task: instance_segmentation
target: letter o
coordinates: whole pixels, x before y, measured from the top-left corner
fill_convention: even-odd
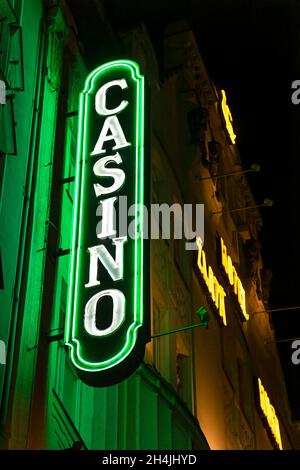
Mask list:
[[[107,289],[109,290],[104,290],[94,295],[87,303],[85,307],[84,324],[85,329],[90,335],[95,336],[105,336],[109,335],[113,333],[120,327],[123,322],[125,318],[125,298],[124,294],[120,291],[116,289]],[[110,296],[113,301],[113,309],[112,322],[110,326],[105,329],[98,329],[96,325],[96,309],[98,301],[105,296]]]

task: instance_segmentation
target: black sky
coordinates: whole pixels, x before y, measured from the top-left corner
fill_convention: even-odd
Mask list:
[[[238,136],[237,141],[243,164],[246,169],[252,162],[261,164],[261,172],[248,178],[258,204],[266,197],[274,199],[274,207],[261,210],[264,224],[261,234],[263,258],[266,266],[272,269],[273,277],[269,308],[276,308],[300,305],[299,267],[300,263],[299,237],[300,199],[298,192],[300,184],[300,107],[291,103],[291,82],[300,78],[300,0],[185,0],[181,2],[163,0],[150,2],[134,0],[106,0],[105,4],[116,25],[131,25],[140,21],[144,22],[157,50],[158,58],[162,59],[162,40],[165,23],[186,17],[192,25],[201,53],[210,75],[216,85],[225,89],[234,120],[234,127]],[[278,344],[284,368],[294,419],[300,419],[300,367],[291,363],[291,341]],[[300,309],[292,312],[284,312],[273,314],[277,339],[300,337]]]

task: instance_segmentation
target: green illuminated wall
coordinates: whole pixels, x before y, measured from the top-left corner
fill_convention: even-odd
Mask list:
[[[1,307],[0,324],[0,338],[6,342],[7,348],[7,356],[6,365],[0,365],[1,430],[1,438],[5,439],[8,434],[5,425],[9,402],[9,389],[11,381],[13,355],[16,343],[15,339],[17,323],[20,319],[20,305],[24,301],[21,289],[23,268],[26,256],[26,237],[29,214],[29,207],[32,201],[32,183],[34,175],[35,141],[36,137],[38,109],[35,105],[38,91],[38,72],[39,50],[41,46],[39,31],[42,12],[41,0],[32,0],[30,8],[19,8],[19,21],[22,28],[24,77],[25,77],[24,90],[14,92],[13,105],[14,109],[17,152],[15,156],[6,155],[2,157],[4,169],[2,184],[0,188],[0,244],[3,274],[4,289],[0,291],[0,303]],[[1,132],[3,132],[3,126],[1,122]],[[30,317],[35,317],[31,313]],[[30,343],[28,338],[28,348]]]

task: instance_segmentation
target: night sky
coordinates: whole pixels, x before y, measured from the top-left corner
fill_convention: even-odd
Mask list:
[[[264,198],[274,199],[274,207],[263,208],[261,212],[264,224],[261,232],[262,252],[265,265],[273,270],[273,277],[270,301],[270,309],[300,305],[300,294],[299,277],[300,255],[298,230],[300,214],[299,178],[300,174],[300,107],[291,103],[291,85],[294,80],[300,80],[300,2],[296,0],[185,0],[181,2],[170,1],[106,0],[105,4],[115,25],[129,26],[141,21],[145,23],[158,54],[158,61],[162,60],[162,42],[164,26],[167,22],[186,18],[192,24],[204,62],[212,79],[218,87],[225,89],[233,116],[238,146],[245,170],[252,163],[261,164],[261,172],[249,175],[249,181],[257,203],[262,203]],[[278,343],[278,348],[281,356],[291,404],[293,419],[300,419],[300,365],[293,365],[291,361],[291,341]],[[283,311],[273,315],[277,340],[300,337],[300,309],[291,312]]]

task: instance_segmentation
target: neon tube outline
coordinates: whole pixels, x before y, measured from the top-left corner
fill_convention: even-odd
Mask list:
[[[92,71],[87,77],[84,88],[80,96],[79,107],[78,136],[77,148],[75,198],[73,224],[71,269],[69,295],[65,331],[65,343],[71,350],[71,359],[75,366],[84,371],[102,371],[113,367],[123,361],[133,349],[136,343],[138,330],[143,324],[143,290],[144,286],[142,261],[143,257],[143,239],[140,232],[143,225],[144,179],[144,78],[140,73],[138,65],[134,61],[124,60],[117,60],[105,64]],[[125,344],[119,352],[111,358],[101,362],[88,362],[81,356],[80,343],[75,337],[75,323],[80,312],[76,311],[76,304],[78,285],[78,277],[82,256],[80,256],[80,243],[82,231],[81,208],[84,201],[86,146],[88,135],[87,123],[85,118],[89,99],[89,93],[93,91],[94,81],[101,73],[117,67],[129,68],[133,80],[136,84],[136,102],[135,123],[136,127],[135,166],[135,219],[136,221],[139,204],[141,209],[140,217],[141,223],[140,227],[136,227],[136,236],[134,242],[134,319],[127,331]]]

